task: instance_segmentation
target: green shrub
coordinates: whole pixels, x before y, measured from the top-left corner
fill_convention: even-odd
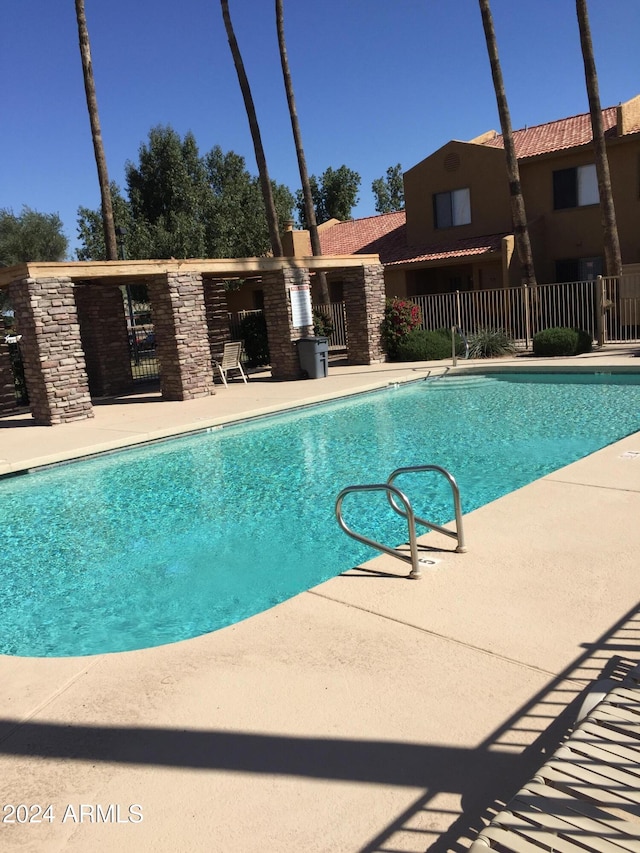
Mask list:
[[[398,359],[398,349],[399,345],[407,335],[420,326],[422,321],[421,311],[419,306],[407,299],[402,299],[396,298],[386,300],[384,317],[381,326],[382,344],[390,360]]]
[[[592,351],[592,339],[590,334],[581,329],[564,327],[553,327],[537,333],[533,339],[533,351],[535,355],[544,356],[569,356]]]
[[[261,313],[257,314],[248,314],[240,321],[240,334],[243,341],[248,365],[252,367],[270,364],[270,358],[265,315]]]
[[[476,332],[469,336],[468,340],[469,346],[469,358],[490,358],[513,354],[516,350],[514,342],[505,330],[501,329],[487,328],[479,328]]]
[[[443,329],[432,331],[428,331],[421,329],[415,329],[407,334],[399,343],[397,353],[397,361],[415,361],[440,360],[452,357],[451,330]],[[460,355],[464,354],[465,347],[462,338],[456,334],[456,353]]]
[[[319,308],[315,308],[313,311],[313,319],[314,335],[328,337],[334,332],[334,324],[332,318],[329,313],[326,313]]]

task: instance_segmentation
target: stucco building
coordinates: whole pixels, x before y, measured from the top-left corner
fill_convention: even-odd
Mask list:
[[[405,211],[343,222],[332,221],[320,227],[321,246],[326,254],[377,253],[384,267],[387,295],[411,296],[457,290],[487,289],[520,284],[520,271],[514,246],[502,135],[491,131],[467,142],[452,140],[404,173]],[[603,272],[603,244],[590,117],[588,113],[514,131],[514,137],[538,283],[593,279]],[[640,261],[640,95],[625,103],[602,110],[623,264],[632,266]],[[306,232],[292,232],[287,243],[291,254],[310,254]],[[333,275],[333,288],[339,299],[339,278]]]

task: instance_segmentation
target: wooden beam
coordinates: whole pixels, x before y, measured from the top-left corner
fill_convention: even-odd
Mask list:
[[[378,254],[333,256],[325,255],[316,257],[282,258],[264,257],[258,258],[220,259],[144,260],[118,261],[87,261],[50,263],[32,262],[0,269],[0,287],[7,286],[13,281],[29,278],[69,278],[73,281],[88,282],[92,280],[116,284],[137,279],[141,280],[157,275],[173,272],[199,272],[205,277],[247,277],[289,268],[305,268],[313,272],[380,264]]]

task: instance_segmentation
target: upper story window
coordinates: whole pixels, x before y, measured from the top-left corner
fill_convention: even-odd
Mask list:
[[[596,204],[600,203],[599,198],[596,169],[595,164],[554,171],[553,178],[554,209],[558,210]]]
[[[437,228],[444,228],[461,225],[469,224],[471,220],[470,197],[470,192],[469,188],[465,188],[448,192],[437,193],[433,195],[435,226]]]

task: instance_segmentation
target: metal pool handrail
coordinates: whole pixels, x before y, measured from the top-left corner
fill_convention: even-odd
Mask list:
[[[367,545],[411,564],[412,569],[408,577],[416,579],[421,577],[414,514],[408,498],[397,488],[387,483],[379,484],[354,485],[346,487],[340,492],[336,501],[336,515],[338,523],[345,533],[357,541]],[[344,521],[341,510],[343,501],[347,494],[366,491],[385,491],[391,503],[392,494],[399,498],[405,506],[405,511],[397,510],[407,518],[409,535],[410,555],[405,554],[396,549],[378,542],[352,530]]]
[[[470,348],[468,339],[462,330],[460,326],[452,326],[451,329],[452,353],[452,366],[457,366],[457,358],[455,334],[458,332],[464,341],[465,347],[465,359],[469,359],[469,354]]]
[[[419,557],[416,530],[416,522],[430,529],[456,539],[458,543],[455,551],[462,552],[466,550],[463,533],[461,504],[458,485],[452,475],[442,467],[435,465],[402,467],[393,472],[385,483],[346,486],[337,497],[335,510],[338,523],[342,530],[353,539],[411,564],[412,568],[408,578],[419,579],[422,574]],[[342,516],[342,505],[346,496],[355,492],[384,492],[393,510],[407,519],[409,539],[409,554],[376,541],[353,530],[347,525]],[[404,473],[422,472],[420,471],[433,471],[443,474],[451,486],[453,492],[456,523],[456,531],[451,531],[441,526],[416,516],[409,500],[405,494],[393,484],[394,479]],[[404,509],[396,503],[396,498],[402,502]]]
[[[451,488],[453,497],[456,526],[453,531],[417,516],[413,513],[414,521],[419,523],[446,536],[457,540],[456,552],[464,553],[466,549],[462,519],[462,513],[460,493],[458,485],[453,475],[443,467],[431,464],[432,465],[412,466],[397,468],[389,477],[387,482],[390,486],[398,476],[408,473],[434,471],[445,477]],[[394,502],[392,493],[388,491],[387,495],[390,505],[398,514],[405,515],[404,511]]]

